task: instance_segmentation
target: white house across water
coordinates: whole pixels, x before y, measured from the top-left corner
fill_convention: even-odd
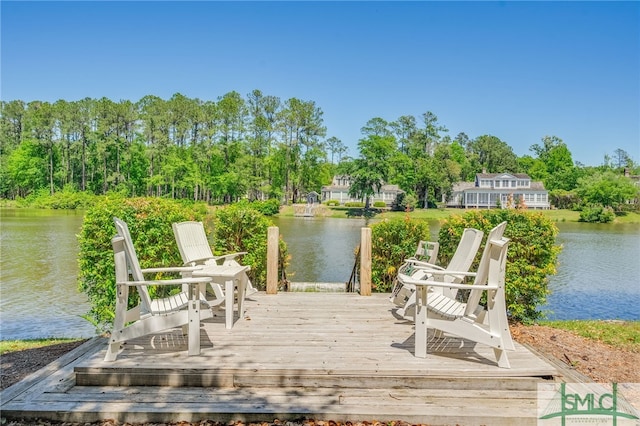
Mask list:
[[[322,203],[331,200],[336,200],[342,205],[348,202],[359,202],[363,200],[349,197],[349,189],[351,185],[351,177],[347,175],[338,175],[333,177],[332,184],[328,186],[323,186],[321,192]],[[391,206],[396,200],[398,194],[404,192],[396,185],[384,184],[381,188],[380,192],[374,194],[371,198],[371,204],[382,200],[387,206]]]
[[[453,187],[452,193],[447,202],[447,207],[468,208],[493,208],[523,205],[530,209],[550,209],[548,193],[542,182],[532,181],[527,174],[493,173],[477,173],[474,182],[458,182]]]

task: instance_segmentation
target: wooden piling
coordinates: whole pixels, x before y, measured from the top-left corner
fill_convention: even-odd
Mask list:
[[[371,275],[372,277],[371,269],[372,265],[371,250],[371,236],[372,238],[371,228],[367,227],[361,228],[360,271],[360,294],[364,296],[371,296]]]
[[[267,255],[267,277],[266,290],[267,294],[277,294],[278,278],[279,235],[279,227],[273,226],[268,228]]]

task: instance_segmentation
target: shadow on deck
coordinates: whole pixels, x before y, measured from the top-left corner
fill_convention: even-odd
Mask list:
[[[394,317],[387,295],[378,294],[368,297],[342,293],[281,293],[277,295],[258,293],[248,299],[244,318],[237,320],[232,330],[225,330],[223,313],[201,324],[201,355],[188,357],[186,340],[177,329],[127,342],[115,362],[104,362],[106,339],[96,338],[2,393],[2,417],[85,422],[109,419],[125,422],[213,421],[265,421],[308,418],[341,421],[401,420],[413,423],[446,424],[537,424],[537,393],[539,385],[561,380],[557,367],[518,344],[509,355],[512,369],[498,368],[492,349],[451,336],[438,339],[430,337],[430,350],[426,359],[414,357],[414,324]]]

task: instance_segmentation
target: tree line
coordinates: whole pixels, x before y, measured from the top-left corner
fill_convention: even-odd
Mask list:
[[[378,117],[371,118],[361,129],[358,158],[348,157],[346,145],[338,137],[328,137],[322,110],[315,102],[292,98],[285,100],[255,90],[244,97],[233,90],[214,101],[189,98],[177,92],[167,101],[151,94],[137,101],[86,98],[78,101],[59,100],[55,102],[13,100],[0,102],[0,197],[11,199],[45,191],[52,194],[65,188],[99,194],[116,191],[132,196],[158,196],[206,201],[210,203],[227,203],[246,198],[253,200],[277,199],[283,203],[297,203],[310,191],[320,192],[321,187],[330,183],[333,174],[351,174],[354,178],[354,193],[365,198],[383,182],[396,184],[407,193],[405,202],[419,206],[426,206],[443,200],[450,194],[454,182],[473,180],[476,173],[527,173],[535,180],[543,181],[547,189],[570,199],[585,182],[585,178],[609,174],[617,178],[624,168],[638,175],[638,166],[625,151],[618,149],[597,168],[575,164],[565,143],[557,136],[546,136],[531,148],[532,154],[518,157],[507,143],[492,135],[482,135],[472,139],[462,132],[452,138],[433,112],[427,111],[419,117],[406,115],[391,121]]]

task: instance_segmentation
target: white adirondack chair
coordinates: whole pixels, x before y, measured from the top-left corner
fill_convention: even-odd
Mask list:
[[[493,347],[499,368],[510,368],[506,351],[515,350],[507,319],[505,293],[505,274],[508,243],[509,239],[503,237],[496,239],[488,239],[477,273],[464,273],[475,278],[473,284],[455,283],[446,283],[429,279],[423,280],[405,276],[403,280],[416,286],[416,312],[415,357],[427,357],[427,329],[431,328],[441,332],[450,333],[466,339]],[[467,301],[462,302],[439,291],[428,291],[432,288],[450,288],[470,290]],[[483,292],[487,292],[486,307],[479,304]],[[438,273],[443,271],[434,271],[434,275]]]
[[[117,357],[122,342],[138,337],[180,326],[188,333],[188,355],[196,355],[200,353],[200,320],[212,317],[213,313],[207,306],[203,307],[199,298],[199,287],[211,281],[209,277],[171,279],[163,280],[146,280],[144,273],[175,272],[191,272],[197,269],[192,267],[141,268],[136,254],[127,224],[118,218],[114,218],[117,234],[112,240],[114,252],[116,283],[116,303],[114,323],[104,361],[114,361]],[[182,285],[188,287],[186,291],[164,298],[151,299],[147,286]],[[140,299],[138,306],[128,309],[129,288],[136,287]]]
[[[218,256],[214,256],[211,250],[202,222],[192,221],[186,221],[172,224],[174,234],[184,265],[188,266],[207,265],[222,265],[241,266],[236,259],[238,256],[246,254],[246,252],[239,252]],[[210,285],[217,300],[216,303],[221,303],[225,298],[221,283],[216,281],[215,275]],[[248,278],[246,278],[246,297],[257,292]],[[249,265],[245,267],[249,270]]]
[[[412,261],[420,261],[432,264],[436,264],[439,250],[439,243],[435,242],[420,240],[413,256],[405,260],[405,263],[398,269],[398,273],[409,274],[414,269]],[[396,279],[391,293],[390,300],[396,302],[396,298],[404,285]]]
[[[457,271],[468,272],[480,246],[484,232],[473,228],[465,228],[462,235],[455,252],[446,268],[437,265],[431,262],[424,262],[419,260],[407,259],[404,265],[400,268],[397,281],[400,288],[393,297],[393,302],[399,307],[397,314],[408,319],[413,319],[415,303],[415,286],[404,281],[402,277],[407,276],[414,278],[424,279],[428,275],[429,271],[435,270],[440,271]],[[438,274],[435,279],[445,282],[460,283],[465,277],[458,274],[446,273],[444,274]]]
[[[411,259],[416,260],[423,261],[428,263],[435,264],[437,260],[437,256],[439,251],[439,243],[437,242],[425,241],[421,240],[419,242],[414,255]]]

